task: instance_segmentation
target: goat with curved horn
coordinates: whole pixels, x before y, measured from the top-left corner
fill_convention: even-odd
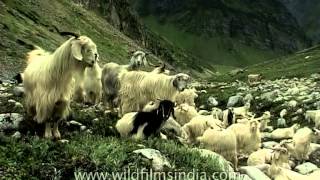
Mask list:
[[[59,32],[60,35],[65,36],[66,36],[70,35],[75,37],[76,39],[80,37],[80,34],[72,32]]]

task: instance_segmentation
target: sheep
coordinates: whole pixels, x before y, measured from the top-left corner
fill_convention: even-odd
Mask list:
[[[159,74],[164,73],[162,74],[170,75],[170,71],[164,68],[166,67],[165,63],[163,63],[162,66],[156,67],[151,71],[152,73]]]
[[[215,152],[221,155],[229,161],[233,163],[234,168],[237,170],[238,163],[237,154],[237,141],[236,136],[234,132],[230,130],[223,130],[207,129],[202,136],[197,138],[197,141],[205,147],[205,148]]]
[[[292,138],[296,131],[297,130],[299,129],[299,124],[295,124],[290,127],[288,128],[279,128],[275,130],[268,134],[266,134],[266,137],[273,139],[288,139]]]
[[[280,117],[283,118],[285,117],[283,116],[286,116],[288,112],[286,109],[284,109],[280,111]]]
[[[137,111],[141,110],[146,103],[157,98],[170,100],[174,102],[177,94],[185,89],[190,80],[190,76],[182,73],[176,75],[170,76],[162,74],[155,74],[147,72],[137,71],[133,71],[125,73],[121,80],[121,85],[119,93],[120,103],[120,115],[130,112]]]
[[[248,82],[250,85],[259,81],[262,79],[262,75],[260,74],[249,74],[248,77]]]
[[[196,138],[202,135],[208,128],[219,129],[220,129],[220,126],[218,126],[219,122],[217,122],[210,117],[208,116],[196,116],[190,121],[186,124],[182,126],[182,138],[188,141],[186,142],[189,143],[194,143],[196,142]]]
[[[222,118],[224,126],[227,127],[231,125],[232,124],[236,123],[236,119],[234,111],[234,108],[229,108],[223,111],[223,118]],[[216,119],[218,119],[217,117]]]
[[[246,124],[242,124],[236,123],[227,128],[231,130],[236,134],[237,138],[237,149],[238,153],[241,152],[245,154],[249,154],[257,150],[261,147],[261,136],[259,128],[259,123],[257,120],[253,120]]]
[[[273,151],[272,149],[260,149],[250,154],[247,160],[247,165],[249,166],[253,166],[265,164],[269,164],[271,162],[271,158]]]
[[[101,69],[98,63],[95,63],[93,67],[88,67],[85,69],[84,82],[84,87],[83,85],[84,93],[84,102],[87,104],[97,104],[100,102],[102,94],[101,72]]]
[[[191,106],[195,106],[195,102],[194,101],[198,96],[196,92],[196,89],[192,88],[194,89],[186,89],[183,91],[178,93],[175,98],[176,105],[179,105],[185,103],[190,105]]]
[[[98,57],[97,47],[91,39],[85,36],[77,36],[69,39],[58,48],[56,49],[54,53],[41,56],[41,60],[34,61],[29,64],[24,71],[24,79],[23,83],[25,90],[25,106],[29,115],[39,124],[45,123],[45,130],[44,137],[49,138],[53,137],[59,140],[61,136],[58,128],[58,122],[64,119],[68,116],[70,109],[69,105],[72,94],[72,76],[75,72],[84,71],[85,67],[92,66],[97,61]]]
[[[315,123],[315,127],[318,128],[320,128],[320,110],[309,110],[305,112],[305,119],[309,121],[308,122],[314,121],[313,122]]]
[[[27,63],[28,66],[31,62],[37,61],[43,59],[43,56],[47,56],[50,55],[50,52],[48,52],[37,46],[34,47],[35,49],[27,53],[26,59]],[[16,83],[21,84],[23,81],[24,75],[23,73],[19,73],[13,78],[18,82]]]
[[[212,112],[211,113],[214,119],[224,120],[223,119],[223,111],[221,109],[214,107],[213,109],[212,107]]]
[[[159,135],[160,131],[160,130],[169,118],[170,116],[174,114],[174,104],[172,101],[166,100],[160,100],[162,101],[157,102],[158,106],[158,108],[153,110],[149,112],[141,112],[143,111],[135,112],[131,112],[126,114],[119,120],[118,121],[115,126],[121,137],[131,137],[134,139],[142,139],[150,137],[152,135]]]
[[[270,126],[268,126],[268,124],[270,121],[271,115],[269,111],[265,111],[267,112],[264,112],[262,116],[259,118],[256,119],[259,120],[260,124],[260,131],[262,132],[266,130],[267,129],[272,129],[272,127]]]
[[[297,131],[294,135],[293,138],[293,145],[296,159],[300,161],[303,160],[308,160],[309,158],[308,153],[310,149],[310,145],[312,140],[316,138],[316,137],[320,135],[320,131],[315,129],[314,132],[310,129],[306,127],[305,127],[298,130]]]
[[[136,51],[131,58],[130,61],[129,65],[120,65],[112,62],[110,63],[105,64],[102,69],[102,76],[101,78],[103,90],[103,100],[104,104],[113,110],[114,108],[118,106],[118,95],[120,88],[120,77],[124,74],[129,71],[138,70],[144,66],[148,65],[146,64],[153,65],[146,60],[146,55],[144,52],[140,51]]]
[[[286,120],[285,119],[280,117],[280,118],[277,119],[277,128],[283,128],[287,127]]]
[[[244,97],[243,101],[244,99],[244,103],[251,103],[251,102],[254,98],[252,94],[248,94]]]
[[[196,110],[194,106],[190,106],[190,105],[183,103],[185,104],[181,104],[175,107],[175,113],[176,121],[182,126],[189,122],[191,119],[199,115]]]
[[[250,103],[246,103],[245,105],[241,107],[233,108],[234,115],[237,117],[239,116],[244,118],[248,116],[249,115],[249,111],[251,106]]]

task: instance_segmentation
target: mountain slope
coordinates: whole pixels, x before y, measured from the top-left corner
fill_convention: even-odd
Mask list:
[[[290,11],[296,18],[303,29],[305,30],[307,35],[312,39],[314,43],[318,43],[320,40],[320,22],[319,18],[320,14],[320,1],[316,0],[306,0],[308,1],[302,0],[280,0]]]
[[[10,78],[16,73],[22,70],[25,66],[24,56],[33,47],[30,45],[37,45],[47,50],[52,51],[68,38],[59,36],[58,31],[68,31],[79,32],[90,37],[97,44],[102,63],[109,62],[127,63],[130,55],[129,51],[144,49],[136,43],[140,42],[131,39],[112,26],[101,16],[95,12],[86,10],[79,4],[64,0],[51,1],[47,0],[37,0],[29,1],[17,0],[13,1],[9,0],[2,0],[0,3],[0,35],[1,39],[0,46],[0,77]],[[150,50],[157,53],[163,60],[176,66],[177,71],[189,69],[189,64],[194,64],[195,58],[186,53],[182,50],[163,40],[154,34],[154,37],[150,37],[148,43],[152,42],[158,47]],[[203,72],[202,66],[198,65],[190,72],[193,73]],[[161,61],[155,56],[151,56],[151,61]]]
[[[209,62],[217,64],[244,66],[263,61],[284,54],[308,47],[310,43],[295,20],[283,5],[276,0],[267,1],[261,0],[242,0],[238,1],[226,0],[200,0],[202,1],[190,0],[185,1],[179,0],[167,1],[145,0],[140,0],[135,3],[135,7],[144,21],[152,30],[157,32],[181,47],[188,50]]]

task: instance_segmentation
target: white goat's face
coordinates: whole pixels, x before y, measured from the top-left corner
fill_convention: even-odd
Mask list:
[[[190,81],[190,76],[187,75],[187,74],[179,73],[181,74],[177,74],[174,79],[173,82],[173,86],[179,91],[183,91],[187,86]]]
[[[71,52],[74,58],[82,62],[87,66],[91,67],[93,66],[95,62],[99,61],[99,55],[97,51],[97,48],[94,42],[89,38],[85,36],[80,36],[79,38],[75,39],[71,42]]]
[[[146,55],[147,54],[141,51],[136,51],[133,55],[130,61],[130,63],[134,65],[137,68],[144,67],[142,66],[147,66],[148,63],[147,62]]]

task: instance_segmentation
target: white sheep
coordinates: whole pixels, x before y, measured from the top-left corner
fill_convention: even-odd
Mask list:
[[[235,169],[237,170],[238,159],[237,158],[237,141],[236,136],[233,131],[229,130],[224,130],[207,129],[202,136],[197,138],[197,139],[205,148],[215,152],[221,155],[229,161],[233,163]]]
[[[283,118],[285,117],[283,116],[286,116],[288,112],[286,109],[284,109],[280,111],[280,117]]]
[[[109,106],[109,108],[113,109],[118,106],[118,95],[120,87],[120,77],[124,74],[129,71],[138,70],[147,65],[147,64],[152,65],[152,64],[147,61],[146,58],[146,53],[145,53],[141,51],[136,51],[132,56],[128,65],[120,65],[116,63],[111,62],[104,65],[102,69],[102,77],[101,77],[103,92],[103,101],[106,106]]]
[[[185,103],[190,105],[191,106],[195,106],[195,102],[194,101],[198,96],[196,92],[196,89],[192,88],[194,89],[185,89],[184,91],[180,92],[176,95],[175,100],[176,104],[179,105]]]
[[[269,111],[265,111],[267,112],[264,112],[262,116],[256,119],[260,122],[260,131],[262,132],[266,130],[267,129],[272,129],[272,127],[270,126],[268,126],[268,124],[270,121],[271,115]]]
[[[101,71],[102,71],[98,63],[95,63],[93,67],[87,67],[85,70],[83,87],[84,91],[84,102],[87,103],[94,105],[99,103],[101,99],[102,93],[101,73]]]
[[[47,139],[53,136],[58,139],[61,137],[58,128],[58,122],[68,116],[69,110],[70,99],[72,95],[72,90],[73,86],[72,79],[74,72],[84,71],[85,67],[92,66],[97,61],[98,57],[97,49],[95,43],[89,38],[85,36],[82,36],[71,38],[64,43],[51,54],[41,56],[41,60],[31,62],[26,68],[24,72],[24,79],[23,83],[25,90],[25,100],[27,113],[32,116],[37,123],[45,123],[45,131],[44,135]]]
[[[310,149],[310,145],[312,140],[313,140],[320,135],[319,130],[315,130],[315,132],[314,132],[310,129],[306,127],[305,127],[298,130],[297,131],[294,135],[293,138],[293,146],[295,154],[294,156],[295,156],[297,160],[308,160],[309,158],[308,153]]]
[[[166,99],[170,100],[174,102],[177,94],[185,89],[190,80],[190,76],[182,73],[176,75],[170,76],[162,74],[156,74],[148,72],[136,71],[126,72],[120,79],[121,85],[119,93],[120,103],[120,115],[130,112],[138,111],[142,109],[146,103],[155,99]]]
[[[250,154],[247,161],[247,165],[250,166],[254,166],[263,164],[267,164],[271,163],[271,159],[273,151],[272,149],[260,149]]]
[[[199,115],[196,110],[194,106],[190,106],[190,105],[183,103],[185,104],[181,104],[175,107],[175,113],[176,121],[182,126],[189,122],[191,119]]]
[[[273,139],[288,139],[292,138],[295,133],[299,128],[300,127],[299,124],[295,124],[290,127],[288,128],[280,128],[276,129],[270,133],[265,135],[267,136],[266,137]]]
[[[249,111],[251,106],[250,103],[246,103],[245,105],[241,107],[233,108],[233,111],[236,117],[240,116],[241,117],[245,118],[249,116],[247,115],[250,115]]]
[[[318,128],[320,128],[320,110],[309,110],[305,112],[305,119],[309,121],[308,122],[314,121],[313,122],[315,123],[315,127]]]
[[[223,119],[223,111],[219,108],[214,107],[213,109],[212,107],[212,112],[211,113],[214,119],[224,120]]]
[[[248,83],[251,84],[259,82],[262,78],[262,75],[260,74],[249,74],[248,77]]]
[[[261,137],[259,123],[257,120],[252,120],[247,124],[242,124],[236,123],[227,128],[231,130],[236,134],[237,138],[237,147],[238,153],[250,154],[251,153],[257,150],[261,147]]]
[[[192,143],[196,142],[196,138],[203,135],[204,132],[209,128],[216,129],[220,129],[220,123],[214,120],[210,117],[208,116],[204,116],[200,115],[195,117],[189,122],[182,127],[182,138],[184,138],[188,143]]]

